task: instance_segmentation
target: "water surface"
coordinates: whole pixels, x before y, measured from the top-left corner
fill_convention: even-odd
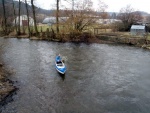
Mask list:
[[[31,41],[27,39],[15,39],[17,38],[8,39],[0,38],[0,49],[2,52],[1,57],[7,68],[13,69],[15,73],[11,77],[12,81],[17,81],[15,84],[19,89],[16,94],[12,97],[13,101],[4,106],[0,109],[2,113],[146,113],[150,112],[150,67],[150,52],[139,48],[122,45],[93,44],[85,44],[61,43],[41,41]],[[61,77],[57,72],[55,68],[54,62],[55,56],[59,53],[62,55],[64,60],[67,67],[67,71],[65,77]]]

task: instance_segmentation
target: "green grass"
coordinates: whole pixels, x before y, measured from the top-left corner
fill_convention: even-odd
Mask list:
[[[150,40],[150,34],[149,32],[147,39],[148,40]]]
[[[50,25],[52,26],[46,25],[39,25],[41,26],[36,26],[38,27],[38,31],[41,32],[42,29],[42,32],[46,32],[47,28],[48,28],[50,32],[53,28],[54,32],[56,31],[56,25]],[[66,25],[59,25],[59,31],[62,32],[67,32],[69,29],[70,28]]]

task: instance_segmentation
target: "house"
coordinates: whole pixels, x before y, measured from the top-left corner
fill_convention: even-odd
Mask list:
[[[20,26],[27,26],[28,24],[28,19],[27,15],[21,15],[20,18]],[[29,24],[30,26],[34,26],[34,22],[33,18],[29,17]],[[18,16],[14,19],[13,24],[14,25],[15,25],[15,21],[16,21],[16,25],[19,25],[19,16]]]
[[[146,29],[145,25],[132,25],[130,29],[130,34],[133,35],[141,35],[141,36],[145,35],[146,31]]]

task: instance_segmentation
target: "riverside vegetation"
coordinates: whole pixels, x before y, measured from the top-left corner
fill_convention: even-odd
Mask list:
[[[9,71],[5,69],[3,64],[1,62],[0,65],[0,106],[4,104],[5,104],[5,102],[6,98],[16,90],[15,86],[13,86],[12,80],[11,82],[9,79],[8,79],[11,74],[11,71]]]

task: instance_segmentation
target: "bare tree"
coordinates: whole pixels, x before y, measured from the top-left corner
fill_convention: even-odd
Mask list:
[[[150,16],[147,16],[146,18],[146,22],[149,23],[150,23]]]
[[[106,10],[108,7],[105,3],[100,0],[98,2],[98,10],[97,8],[99,18],[103,19],[103,20],[108,18],[108,12],[107,14]]]
[[[56,30],[58,34],[59,32],[59,0],[57,0],[56,7],[57,7],[56,14]]]
[[[83,31],[83,29],[92,24],[96,21],[94,17],[93,16],[94,10],[92,9],[93,3],[91,0],[83,0],[75,4],[75,8],[76,10],[74,12],[73,19],[71,18],[69,19],[73,20],[73,25],[74,23],[73,27],[74,25],[74,30],[79,31],[79,32]],[[72,20],[71,23],[72,25]]]
[[[146,29],[149,33],[150,31],[150,15],[146,16],[145,19]]]
[[[74,29],[71,29],[77,31],[81,32],[88,27],[94,24],[95,24],[95,23],[97,20],[96,14],[93,8],[93,4],[92,0],[80,0],[79,2],[75,2],[74,4],[74,8],[71,9],[74,9],[73,14],[73,19],[72,17],[71,13],[72,14],[69,9],[66,9],[66,14],[68,14],[70,18],[69,17],[70,21],[70,26],[72,26],[72,22],[74,27],[71,27]],[[103,3],[99,1],[98,7],[99,5],[98,11],[100,12],[99,15],[100,18],[107,18],[108,15],[107,14],[105,11],[107,7],[108,6]]]
[[[5,2],[6,1],[2,0],[3,12],[3,21],[4,19],[3,23],[2,27],[3,26],[4,33],[8,32],[7,31],[7,24],[6,26],[7,22],[6,11],[5,6]]]
[[[15,19],[14,21],[16,22],[14,23],[15,25],[16,34],[17,32],[16,20],[16,12],[15,8],[14,1],[12,0],[13,8],[13,15]]]
[[[25,0],[25,3],[27,15],[28,23],[27,21],[28,27],[28,32],[29,38],[31,35],[30,30],[30,26],[29,21],[30,23],[29,16],[29,12],[28,7],[27,0]]]
[[[123,28],[122,29],[126,31],[128,31],[130,28],[132,24],[136,24],[138,22],[142,20],[142,16],[141,16],[140,12],[136,11],[129,5],[128,4],[125,8],[121,8],[120,12],[118,16],[119,19],[122,20],[123,24]]]
[[[35,7],[33,1],[34,0],[31,0],[32,11],[33,15],[34,24],[34,28],[36,33],[36,36],[38,36],[38,31],[36,21],[35,11]]]
[[[21,34],[20,23],[20,18],[21,14],[20,16],[21,8],[21,1],[19,0],[19,7],[18,11],[19,9],[18,14],[18,23],[17,21],[18,29],[18,33],[16,34],[20,35]]]

